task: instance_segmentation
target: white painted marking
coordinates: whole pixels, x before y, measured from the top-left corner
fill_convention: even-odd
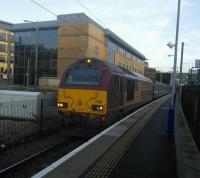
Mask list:
[[[128,119],[135,114],[146,107],[154,103],[158,100],[161,98],[159,98],[143,107],[132,113],[116,123],[100,133],[94,137],[92,138],[88,141],[84,143],[77,148],[61,158],[49,166],[33,176],[31,177],[34,178],[39,178],[44,176],[56,168],[63,163],[68,160],[73,156],[74,156],[79,152],[88,146],[92,143],[94,142],[104,135],[109,131],[121,123]]]
[[[115,128],[116,129],[111,130],[104,135],[109,136],[120,137],[122,134],[123,133],[128,129],[128,127],[123,125],[120,125]]]

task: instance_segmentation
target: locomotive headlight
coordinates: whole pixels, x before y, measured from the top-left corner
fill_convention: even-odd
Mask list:
[[[102,111],[103,110],[103,106],[98,106],[97,109],[98,110]]]
[[[58,103],[59,108],[60,107],[63,107],[63,103]]]
[[[103,106],[101,105],[92,105],[92,110],[97,111],[103,111]]]
[[[62,103],[58,102],[57,105],[59,107],[67,107],[68,106],[67,103]]]
[[[91,59],[87,59],[86,62],[89,64],[91,64],[92,60]]]

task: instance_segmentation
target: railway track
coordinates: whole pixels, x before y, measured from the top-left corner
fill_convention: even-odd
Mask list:
[[[47,166],[53,162],[57,159],[66,154],[87,140],[82,137],[72,136],[65,139],[66,140],[59,141],[53,145],[50,146],[36,153],[32,154],[32,155],[21,160],[7,167],[0,170],[0,177],[3,178],[3,177],[7,178],[20,177],[20,178],[25,177],[23,178],[31,177],[33,174]]]
[[[25,143],[2,152],[0,152],[0,177],[21,177],[19,178],[26,177],[30,177],[31,175],[44,168],[53,162],[66,154],[78,146],[92,137],[97,131],[86,135],[83,131],[87,129],[81,127],[79,128],[75,125],[71,125],[67,124],[52,135],[44,136],[39,139],[29,143]]]
[[[15,163],[12,165],[5,168],[1,170],[0,169],[0,174],[8,172],[24,164],[28,161],[37,157],[37,156],[41,156],[40,155],[45,153],[52,149],[60,144],[62,144],[62,142],[61,142],[59,143],[58,143],[54,145],[50,146],[47,148],[40,151],[39,152],[32,155],[20,161]]]

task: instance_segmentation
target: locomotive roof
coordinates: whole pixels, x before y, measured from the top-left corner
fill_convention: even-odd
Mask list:
[[[102,68],[106,68],[110,70],[110,72],[114,73],[118,73],[120,75],[124,75],[128,77],[129,78],[133,78],[137,80],[145,81],[146,82],[153,83],[152,80],[146,77],[141,74],[135,72],[129,71],[129,70],[116,65],[107,61],[102,60],[94,58],[84,58],[86,59],[82,59],[76,62],[70,66],[70,68],[76,66],[78,62],[78,64],[84,64],[82,63],[88,59],[90,59],[94,62],[91,62],[95,65],[93,66],[98,66]]]

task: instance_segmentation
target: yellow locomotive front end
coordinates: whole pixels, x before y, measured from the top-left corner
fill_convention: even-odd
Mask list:
[[[58,91],[58,112],[65,115],[72,116],[84,116],[90,118],[105,118],[107,111],[107,84],[106,69],[102,66],[102,62],[98,60],[87,59],[85,60],[81,60],[71,65],[65,72],[62,77]]]
[[[85,116],[91,118],[102,117],[106,115],[107,99],[107,92],[105,91],[100,90],[72,89],[62,89],[62,88],[58,90],[58,112],[60,113],[64,113],[70,116],[71,115],[78,115]]]

